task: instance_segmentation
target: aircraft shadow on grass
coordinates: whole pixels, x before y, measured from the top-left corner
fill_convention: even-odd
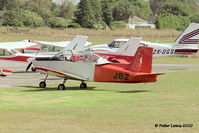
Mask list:
[[[149,92],[152,90],[132,90],[126,91],[112,90],[98,89],[94,89],[97,87],[89,87],[85,89],[77,87],[67,87],[66,90],[63,91],[72,90],[76,91],[75,90],[90,91],[102,91],[109,92],[124,93],[140,93]],[[31,88],[37,88],[33,90],[24,90],[24,91],[28,92],[32,92],[47,91],[60,91],[62,90],[58,90],[56,89],[58,88],[54,87],[41,88],[34,86],[24,86],[22,87]]]

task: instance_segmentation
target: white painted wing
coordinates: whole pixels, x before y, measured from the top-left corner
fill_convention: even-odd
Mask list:
[[[44,67],[36,67],[36,71],[37,70],[42,73],[45,73],[46,74],[55,76],[66,79],[70,79],[77,80],[86,81],[87,79],[79,77],[80,76],[76,76],[65,72],[61,72],[56,70],[49,69]]]
[[[19,49],[32,47],[38,45],[37,43],[25,42],[1,42],[0,45],[0,49]]]
[[[55,42],[41,41],[35,41],[33,42],[37,42],[37,43],[46,45],[59,47],[64,48],[69,44],[70,44],[71,41],[65,41]],[[90,42],[86,42],[85,47],[89,46],[93,43]]]

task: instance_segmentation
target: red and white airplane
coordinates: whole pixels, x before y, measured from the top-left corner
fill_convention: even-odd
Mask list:
[[[28,48],[32,48],[36,46],[37,45],[36,43],[24,42],[1,42],[0,45],[0,60],[5,60],[20,61],[26,61],[28,57],[29,58],[34,56],[33,55],[27,54],[22,53],[17,51],[18,50],[23,50]]]
[[[60,51],[58,54],[51,58],[47,58],[37,57],[30,59],[30,61],[38,71],[47,75],[44,81],[40,82],[39,86],[42,88],[46,88],[46,82],[48,75],[53,75],[64,79],[63,84],[60,84],[58,87],[59,90],[65,90],[65,85],[66,80],[70,79],[77,80],[81,81],[80,88],[87,88],[85,81],[102,82],[109,82],[132,83],[155,82],[158,75],[162,75],[164,73],[151,73],[152,65],[152,55],[153,49],[145,47],[139,47],[136,52],[134,57],[127,63],[113,63],[89,51],[84,51],[82,47],[82,52],[78,51],[76,52],[71,49],[67,49],[68,52],[71,52],[71,55],[65,54],[66,50],[64,51]],[[75,37],[77,46],[80,43],[85,43],[88,37],[83,36]],[[75,55],[76,59],[74,60]]]
[[[199,36],[199,24],[195,23],[191,23],[186,29],[176,40],[173,44],[155,43],[145,41],[141,41],[140,44],[141,46],[152,47],[153,49],[153,57],[170,56],[181,54],[189,54],[198,52]],[[113,53],[117,51],[120,47],[128,41],[128,39],[116,39],[111,42],[112,43],[107,44],[91,46],[88,49],[92,50],[95,53]],[[123,55],[133,56],[132,53],[123,53]]]

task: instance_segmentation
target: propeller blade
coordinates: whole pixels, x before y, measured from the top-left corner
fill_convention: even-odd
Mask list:
[[[33,62],[29,63],[26,69],[26,73],[28,71],[32,64],[32,63]]]

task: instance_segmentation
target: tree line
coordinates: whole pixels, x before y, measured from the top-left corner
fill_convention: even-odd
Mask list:
[[[0,0],[0,25],[6,26],[25,27],[35,27],[48,26],[54,28],[77,28],[84,27],[82,28],[101,29],[109,28],[114,29],[121,28],[125,28],[129,17],[137,16],[143,19],[147,19],[152,16],[155,18],[155,23],[159,29],[169,28],[182,30],[191,22],[195,22],[199,23],[199,5],[197,0],[151,0],[147,1],[143,0],[80,0],[78,4],[73,0],[62,0],[61,4],[54,3],[52,0]]]

